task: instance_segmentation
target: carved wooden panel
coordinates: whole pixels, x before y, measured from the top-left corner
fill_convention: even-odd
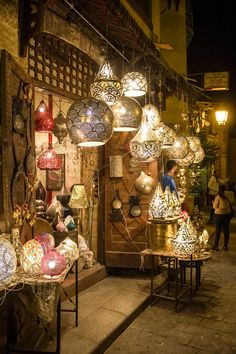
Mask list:
[[[157,162],[147,163],[138,163],[136,167],[132,164],[132,157],[129,152],[129,142],[136,133],[114,133],[113,136],[105,146],[105,164],[107,167],[105,173],[105,183],[104,188],[106,189],[105,198],[105,264],[109,267],[124,267],[139,268],[140,264],[140,251],[147,247],[146,225],[146,221],[148,217],[148,208],[152,193],[148,195],[143,195],[136,191],[134,183],[141,171],[148,173],[153,177],[156,183],[157,177]],[[109,155],[123,155],[123,178],[110,178],[109,173]],[[124,217],[122,221],[111,221],[112,206],[112,201],[115,194],[115,190],[119,190],[119,195],[122,202],[122,213]],[[130,216],[129,212],[130,208],[129,199],[130,196],[138,196],[140,199],[141,215],[137,217]]]

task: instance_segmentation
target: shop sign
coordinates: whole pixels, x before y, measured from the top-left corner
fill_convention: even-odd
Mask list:
[[[204,73],[204,90],[212,91],[213,90],[229,90],[229,73],[228,71],[224,71],[222,72],[210,72]]]

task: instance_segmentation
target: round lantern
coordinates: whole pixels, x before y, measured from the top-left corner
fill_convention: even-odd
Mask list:
[[[133,131],[138,129],[141,123],[142,115],[142,109],[139,103],[134,99],[130,97],[128,97],[122,96],[115,104],[111,106],[111,109],[113,113],[114,117],[114,131]]]
[[[144,114],[147,118],[148,123],[151,125],[152,129],[156,129],[158,125],[160,122],[160,115],[158,109],[158,108],[151,104],[148,104],[144,106],[142,110],[143,110],[143,116]]]
[[[65,271],[66,267],[66,260],[64,256],[65,255],[60,254],[58,250],[56,249],[50,249],[43,257],[41,261],[41,271],[44,277],[54,278],[60,276],[63,271]]]
[[[121,82],[114,74],[110,65],[109,62],[105,62],[107,63],[102,64],[97,74],[93,83],[92,83],[90,87],[91,95],[95,98],[103,101],[110,105],[114,104],[121,96],[122,95],[123,87]]]
[[[141,171],[139,176],[138,177],[135,181],[135,186],[136,190],[142,194],[149,194],[153,189],[155,185],[154,179],[150,176],[146,174],[142,171]]]
[[[190,149],[186,157],[182,159],[176,159],[175,161],[181,166],[188,166],[192,164],[194,162],[195,156],[194,152],[191,150]]]
[[[61,111],[60,110],[57,116],[54,120],[53,134],[57,137],[59,143],[61,144],[63,140],[67,135],[66,120],[66,119]]]
[[[20,256],[20,259],[23,270],[30,275],[33,276],[39,275],[41,272],[41,262],[42,258],[44,255],[43,250],[39,242],[33,239],[28,241],[27,241],[22,248]]]
[[[1,236],[0,237],[0,285],[3,284],[9,283],[16,270],[17,262],[16,254],[14,249],[11,243],[7,240]]]
[[[193,162],[193,163],[197,164],[202,162],[205,156],[205,154],[203,148],[201,147],[195,154],[195,158]]]
[[[55,246],[55,242],[54,237],[49,233],[43,232],[35,235],[34,239],[39,242],[43,250],[44,254],[48,252],[49,250]]]
[[[49,110],[44,101],[43,99],[38,106],[35,112],[35,131],[40,132],[45,132],[52,131],[54,125],[54,121],[52,116],[49,111]]]
[[[70,266],[71,262],[76,255],[78,251],[78,248],[76,243],[68,237],[67,237],[58,245],[57,249],[59,253],[65,257],[67,266]]]
[[[62,160],[58,154],[53,150],[52,143],[52,135],[51,131],[48,135],[48,149],[44,152],[38,157],[37,166],[39,169],[44,170],[57,170],[61,168],[62,164]]]
[[[123,92],[125,96],[132,97],[137,97],[145,95],[147,91],[147,81],[146,79],[141,73],[137,72],[132,72],[125,74],[121,81],[123,85]]]
[[[111,137],[113,133],[113,114],[111,110],[108,105],[104,102],[93,98],[85,98],[77,101],[70,106],[67,116],[67,127],[68,131],[73,143],[80,145],[78,146],[92,147],[99,146],[105,144]]]
[[[155,130],[157,138],[161,143],[162,145],[162,149],[168,148],[172,146],[172,145],[175,141],[176,137],[176,133],[170,128],[162,122],[159,122],[156,127]]]
[[[173,159],[182,159],[186,157],[189,151],[189,144],[187,139],[183,136],[178,136],[172,146],[169,148],[168,153],[170,158]]]
[[[193,152],[197,152],[201,147],[201,143],[199,138],[195,136],[187,136],[187,139],[189,143],[190,148]]]

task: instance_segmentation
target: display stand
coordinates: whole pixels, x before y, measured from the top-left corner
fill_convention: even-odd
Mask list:
[[[181,282],[181,277],[179,280],[179,265],[180,257],[172,252],[162,251],[155,251],[150,249],[146,249],[141,252],[141,258],[143,264],[145,256],[151,257],[151,290],[150,297],[151,305],[153,305],[160,299],[173,301],[175,304],[175,312],[178,312],[178,307],[180,300],[188,291],[191,299],[192,296],[192,255],[190,258],[190,279],[189,284]],[[158,256],[162,258],[168,266],[167,281],[162,285],[154,290],[154,258]],[[174,280],[172,280],[171,273],[171,269],[174,274]],[[165,290],[168,294],[162,294]]]
[[[12,315],[10,306],[8,306],[8,314],[7,337],[7,354],[15,352],[19,353],[42,354],[60,354],[61,344],[61,312],[71,312],[75,313],[75,326],[78,327],[78,256],[72,263],[70,268],[58,279],[49,280],[37,279],[30,279],[32,280],[27,279],[24,281],[25,285],[22,289],[22,282],[19,281],[18,283],[20,290],[17,292],[19,293],[23,291],[24,287],[28,285],[33,286],[40,284],[42,286],[52,285],[53,287],[58,288],[59,292],[60,292],[58,297],[56,309],[56,347],[55,351],[43,351],[30,349],[23,349],[12,347],[9,339],[10,335],[12,320],[11,322]],[[63,288],[63,282],[75,263],[75,304],[71,298],[66,292]],[[67,299],[74,305],[74,309],[61,309],[61,291],[63,290],[65,294]],[[48,332],[46,326],[44,329],[47,334]]]

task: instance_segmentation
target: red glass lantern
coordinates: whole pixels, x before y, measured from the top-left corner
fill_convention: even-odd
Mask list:
[[[42,233],[37,233],[34,239],[40,243],[44,253],[45,255],[51,248],[55,247],[55,242],[54,238],[51,234],[44,232],[40,232]]]
[[[41,271],[45,278],[46,277],[58,277],[66,268],[66,260],[64,256],[59,253],[56,249],[51,249],[44,255],[41,261]]]
[[[48,143],[48,147],[47,151],[43,152],[39,157],[37,163],[37,167],[42,170],[56,170],[60,169],[62,165],[62,161],[59,155],[53,150],[52,145],[52,134],[51,131],[48,135],[49,140]]]
[[[52,116],[47,106],[44,101],[43,99],[38,106],[35,112],[35,131],[40,132],[45,132],[52,131],[52,130],[54,126],[54,121]]]

